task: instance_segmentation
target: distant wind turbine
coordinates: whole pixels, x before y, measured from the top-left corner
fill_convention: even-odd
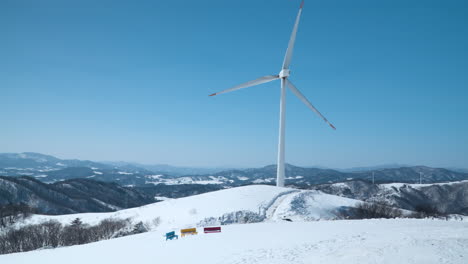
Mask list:
[[[292,83],[288,78],[290,74],[289,66],[291,62],[296,35],[304,1],[302,1],[293,29],[288,45],[281,70],[278,75],[270,75],[259,78],[233,87],[220,92],[211,94],[210,96],[218,95],[253,86],[273,81],[274,80],[281,79],[281,95],[280,104],[279,137],[278,149],[277,172],[277,187],[284,187],[285,171],[285,111],[286,89],[287,85],[295,95],[308,107],[327,123],[331,128],[336,129],[308,100]]]

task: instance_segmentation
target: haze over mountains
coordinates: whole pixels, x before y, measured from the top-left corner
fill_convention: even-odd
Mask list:
[[[259,168],[222,170],[216,169],[201,169],[181,168],[170,166],[151,166],[141,167],[137,164],[127,163],[105,163],[83,160],[64,160],[48,155],[26,152],[28,153],[8,153],[0,154],[0,176],[29,176],[46,183],[52,183],[69,179],[82,178],[118,183],[124,186],[144,186],[162,184],[170,185],[189,184],[215,184],[225,187],[238,186],[248,184],[273,184],[276,179],[276,165],[271,165]],[[359,179],[371,181],[374,174],[376,183],[395,182],[414,183],[419,182],[420,173],[422,173],[424,183],[429,183],[468,180],[468,173],[439,168],[434,168],[423,166],[399,167],[395,166],[388,168],[369,169],[361,168],[357,171],[340,171],[331,169],[315,168],[305,168],[287,164],[286,169],[286,184],[297,186],[309,186],[317,184],[333,183]],[[208,170],[213,171],[208,173],[200,173]],[[187,173],[182,175],[183,171]]]

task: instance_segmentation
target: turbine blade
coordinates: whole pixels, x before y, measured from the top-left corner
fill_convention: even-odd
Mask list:
[[[261,84],[269,82],[280,78],[279,77],[278,75],[269,75],[267,76],[261,77],[257,79],[250,81],[247,82],[233,87],[222,91],[220,92],[214,93],[208,96],[212,96],[230,92],[244,88],[245,88]]]
[[[298,13],[293,29],[288,45],[288,46],[284,59],[282,68],[285,69],[289,69],[289,66],[292,58],[295,40],[299,22],[303,7],[304,1],[302,1]]]
[[[307,106],[324,120],[329,126],[335,130],[337,129],[319,112],[308,100],[292,83],[292,82],[287,79],[286,80],[286,81],[289,87],[294,94]]]

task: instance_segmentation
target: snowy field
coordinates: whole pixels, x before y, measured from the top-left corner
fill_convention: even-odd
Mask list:
[[[377,220],[331,220],[340,218],[340,209],[356,206],[360,201],[327,194],[313,190],[308,191],[270,186],[256,185],[229,189],[178,199],[173,199],[144,206],[110,213],[93,213],[57,216],[35,215],[25,223],[36,223],[44,220],[55,219],[67,225],[78,216],[84,223],[95,224],[106,217],[131,218],[134,223],[138,221],[149,222],[158,217],[159,223],[151,232],[83,245],[41,250],[0,256],[0,264],[23,264],[27,263],[44,264],[75,264],[110,263],[114,264],[177,263],[269,263],[344,263],[348,264],[385,263],[464,263],[468,263],[468,221],[421,220],[409,219]],[[217,225],[220,218],[238,212],[250,212],[260,219],[263,223],[222,225],[222,233],[212,234],[203,234],[203,225]],[[164,234],[174,230],[177,234],[181,228],[198,227],[199,235],[187,237],[165,242]],[[212,223],[205,221],[209,218],[215,219]],[[294,222],[284,221],[285,218]]]
[[[33,263],[38,264],[86,264],[99,263],[126,264],[133,263],[144,264],[167,263],[219,263],[223,264],[246,263],[270,264],[283,263],[340,263],[353,264],[382,263],[402,263],[441,264],[445,263],[466,264],[468,259],[468,223],[455,221],[394,219],[396,220],[341,220],[333,221],[265,223],[223,226],[222,234],[201,234],[166,242],[163,237],[163,233],[157,231],[84,245],[65,248],[49,249],[0,256],[0,263],[17,264]]]

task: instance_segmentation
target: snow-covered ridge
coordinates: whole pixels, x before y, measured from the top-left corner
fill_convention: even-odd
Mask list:
[[[237,212],[251,212],[265,221],[282,221],[285,217],[296,221],[313,220],[334,219],[339,218],[339,209],[344,207],[356,205],[360,201],[326,194],[315,190],[307,191],[263,185],[253,185],[206,193],[189,197],[168,200],[135,208],[108,213],[92,213],[52,216],[36,215],[30,221],[36,222],[49,219],[55,219],[66,224],[78,217],[87,223],[94,224],[105,218],[113,217],[122,218],[131,218],[135,221],[151,222],[155,218],[160,217],[160,225],[158,229],[168,230],[193,226],[201,223],[209,218],[218,218],[224,215]]]
[[[431,183],[423,184],[425,183],[420,184],[412,183],[414,184],[404,183],[396,183],[380,184],[381,187],[386,188],[394,188],[409,187],[417,189],[418,188],[427,187],[437,185],[441,186],[446,185],[451,185],[463,183],[467,183],[468,181],[468,180],[464,180],[462,181],[458,181],[439,183]]]
[[[443,183],[420,184],[398,183],[376,184],[365,181],[357,181],[329,184],[316,186],[316,189],[332,195],[336,195],[353,199],[357,199],[368,202],[384,202],[399,208],[412,211],[429,210],[436,211],[441,214],[455,214],[468,215],[468,181],[458,181]]]

